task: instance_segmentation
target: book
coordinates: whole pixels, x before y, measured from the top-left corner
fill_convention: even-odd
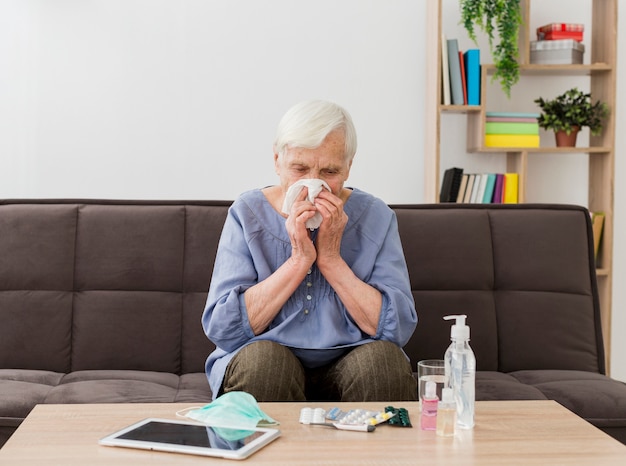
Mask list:
[[[462,203],[465,193],[469,176],[469,174],[464,173],[462,176],[461,182],[457,196],[456,203]]]
[[[498,122],[491,122],[487,121],[485,129],[486,134],[508,134],[512,135],[517,134],[524,134],[535,135],[539,134],[539,126],[537,122],[531,123]]]
[[[470,202],[473,203],[482,203],[482,197],[484,193],[485,184],[486,180],[486,174],[476,174],[472,195]]]
[[[467,105],[480,105],[480,89],[481,85],[480,81],[481,77],[480,62],[480,49],[469,49],[464,53],[465,69],[467,88]]]
[[[536,119],[540,117],[539,113],[512,112],[497,112],[489,111],[485,113],[487,118],[491,117],[506,118],[531,118]]]
[[[485,147],[539,147],[540,141],[540,135],[516,134],[485,134]]]
[[[605,217],[604,213],[600,212],[590,212],[591,217],[593,234],[594,248],[594,257],[597,262],[600,247]]]
[[[442,105],[451,105],[449,72],[448,59],[447,40],[445,34],[442,34],[442,42],[441,40],[442,48],[442,60],[441,58],[442,66]]]
[[[496,175],[491,173],[485,175],[486,177],[485,188],[482,200],[482,203],[491,203],[492,201],[495,187]]]
[[[468,101],[467,100],[467,87],[466,74],[464,60],[463,56],[463,52],[459,51],[459,64],[461,72],[461,76],[463,95],[463,101],[464,105],[467,105]]]
[[[494,194],[492,199],[492,203],[502,203],[503,197],[504,178],[504,174],[499,173],[497,174],[496,175],[496,180],[494,190]]]
[[[475,174],[469,174],[468,176],[468,180],[465,193],[463,199],[462,203],[469,203],[471,200],[471,196],[473,191],[473,187],[475,180]]]
[[[537,118],[513,117],[486,117],[486,122],[501,122],[522,123],[526,123],[537,124]]]
[[[445,170],[443,178],[442,185],[440,193],[440,202],[455,202],[459,191],[461,180],[463,173],[463,169],[455,167]]]
[[[452,105],[463,105],[463,94],[461,73],[459,57],[458,39],[447,39],[448,61],[451,95],[451,101]]]
[[[504,173],[504,184],[503,203],[518,203],[518,189],[519,175],[516,173]]]

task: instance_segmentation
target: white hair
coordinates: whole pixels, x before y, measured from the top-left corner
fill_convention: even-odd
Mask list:
[[[281,156],[288,147],[295,147],[309,149],[314,149],[320,146],[328,135],[335,130],[342,130],[345,138],[345,154],[346,160],[351,161],[356,152],[357,146],[356,131],[350,115],[345,109],[335,103],[319,100],[311,100],[297,104],[287,111],[279,123],[274,144],[274,151]]]

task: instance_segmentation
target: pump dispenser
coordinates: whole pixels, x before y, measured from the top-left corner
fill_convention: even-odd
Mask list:
[[[470,330],[466,323],[466,315],[451,315],[444,317],[444,320],[456,319],[456,323],[451,328],[451,343],[445,353],[444,359],[445,363],[445,373],[449,388],[453,390],[457,413],[457,427],[464,429],[470,429],[474,427],[475,396],[475,383],[476,361],[474,353],[469,345]]]

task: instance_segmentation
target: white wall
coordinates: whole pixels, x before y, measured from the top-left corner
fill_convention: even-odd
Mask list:
[[[333,99],[351,111],[359,132],[360,146],[349,183],[377,194],[388,202],[418,202],[422,196],[422,161],[424,69],[421,54],[424,25],[423,4],[409,0],[317,0],[313,2],[285,0],[193,1],[161,0],[0,0],[0,197],[233,198],[244,190],[275,183],[271,146],[277,121],[291,105],[308,98]]]
[[[288,0],[89,0],[0,0],[0,198],[37,197],[192,199],[234,199],[241,191],[274,183],[271,146],[276,123],[288,106],[307,98],[323,98],[338,101],[352,113],[359,133],[359,148],[349,184],[370,191],[390,203],[423,202],[423,144],[425,75],[435,71],[425,67],[425,2],[412,0],[318,0],[311,2]],[[626,279],[626,228],[626,190],[616,177],[612,375],[626,381],[626,290],[619,286]],[[534,165],[536,185],[529,188],[538,201],[586,203],[586,163],[585,158],[563,165],[548,156]],[[500,156],[464,155],[465,117],[446,116],[445,126],[460,136],[443,140],[443,150],[452,156],[445,163],[477,171],[503,163]],[[555,20],[588,23],[588,0],[543,2],[533,21],[539,25]],[[473,46],[458,25],[456,0],[445,0],[444,19],[447,34],[452,37],[457,29],[462,48]],[[536,96],[536,85],[529,84],[530,92],[516,86],[513,96],[524,112]],[[626,143],[618,127],[616,173],[626,173],[626,164],[620,154]],[[618,48],[618,76],[626,76],[626,46]],[[624,121],[625,92],[618,87],[618,122]],[[626,31],[626,9],[621,8],[620,31]],[[555,93],[570,82],[560,82]]]

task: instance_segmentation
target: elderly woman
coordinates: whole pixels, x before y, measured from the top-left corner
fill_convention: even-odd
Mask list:
[[[417,317],[394,212],[382,201],[358,189],[345,187],[356,150],[356,133],[350,115],[338,105],[323,101],[308,101],[295,106],[286,113],[279,124],[274,145],[274,166],[280,181],[277,185],[244,193],[231,206],[223,230],[202,322],[207,336],[218,348],[207,358],[206,369],[214,397],[232,390],[246,391],[260,401],[317,400],[364,401],[413,400],[417,398],[416,385],[409,362],[402,349],[415,329]]]

